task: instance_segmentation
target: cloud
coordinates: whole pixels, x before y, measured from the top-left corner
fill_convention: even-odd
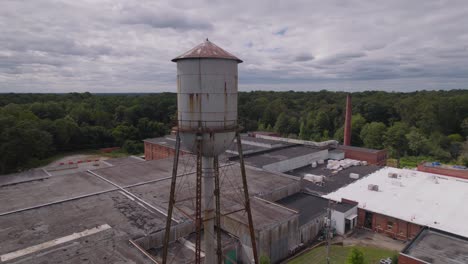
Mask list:
[[[468,34],[465,27],[468,23],[468,3],[463,0],[444,1],[400,0],[383,2],[367,1],[344,2],[340,1],[313,1],[297,0],[285,2],[257,1],[232,1],[221,4],[206,0],[183,1],[113,0],[56,1],[48,0],[25,1],[3,0],[0,17],[0,92],[59,92],[80,91],[103,92],[150,92],[175,91],[176,66],[170,60],[195,46],[207,38],[243,60],[239,67],[240,89],[305,90],[342,89],[359,90],[366,89],[399,90],[468,88]]]
[[[296,55],[294,59],[296,61],[301,62],[310,61],[315,59],[314,56],[311,55],[306,53],[301,53],[303,54]]]

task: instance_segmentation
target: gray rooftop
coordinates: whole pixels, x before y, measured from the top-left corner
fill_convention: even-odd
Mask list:
[[[313,153],[320,151],[322,151],[322,149],[301,145],[297,145],[274,150],[257,155],[247,156],[245,159],[245,163],[251,166],[261,168],[266,165],[297,157],[298,157]]]
[[[261,152],[283,147],[288,146],[292,146],[293,144],[277,141],[266,139],[251,137],[243,135],[245,136],[241,136],[241,139],[243,147],[243,151],[244,155],[249,154]],[[163,146],[166,146],[170,148],[175,148],[175,135],[168,135],[163,137],[145,139],[144,142],[146,142]],[[234,139],[233,143],[229,146],[228,150],[229,156],[237,155],[237,145]]]
[[[117,164],[110,167],[92,170],[93,173],[81,172],[51,177],[45,174],[35,175],[34,180],[0,186],[0,197],[4,197],[0,207],[0,256],[63,237],[82,232],[105,224],[110,225],[109,229],[46,249],[20,256],[12,261],[16,262],[21,261],[27,262],[33,259],[39,263],[151,263],[148,258],[129,243],[130,239],[134,240],[162,229],[165,225],[168,196],[172,166],[172,159],[140,162],[131,158],[116,160],[108,164]],[[184,211],[174,210],[175,219],[189,218],[186,214],[193,214],[193,203],[190,199],[194,189],[193,156],[185,155],[180,160],[176,205]],[[235,163],[229,166],[221,166],[222,212],[227,213],[237,210],[242,200],[240,193],[241,182],[239,165]],[[247,176],[251,195],[259,195],[280,190],[291,184],[298,184],[297,180],[253,168],[247,168]],[[257,230],[296,215],[293,211],[256,199],[252,199],[252,209]],[[233,218],[237,217],[240,222],[245,221],[245,214],[240,212],[231,214]],[[138,202],[137,197],[146,203]]]
[[[313,220],[325,214],[328,206],[328,199],[313,195],[302,193],[296,193],[296,194],[289,196],[276,202],[289,208],[299,211],[299,225],[303,225],[308,223]]]
[[[420,234],[408,245],[403,249],[402,253],[417,259],[422,260],[428,263],[438,264],[455,263],[468,263],[468,239],[456,235],[432,229],[427,228],[422,230]]]
[[[323,186],[307,181],[303,180],[303,189],[308,192],[320,195],[328,194],[353,182],[357,180],[349,177],[349,173],[357,173],[361,177],[366,176],[382,168],[383,167],[375,165],[357,166],[353,166],[333,174],[331,170],[326,169],[326,164],[322,164],[314,168],[308,166],[294,170],[295,171],[286,172],[287,174],[295,176],[302,177],[306,174],[322,175],[326,176]]]

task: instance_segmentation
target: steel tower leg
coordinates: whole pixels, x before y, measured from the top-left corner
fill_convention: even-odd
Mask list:
[[[220,196],[220,191],[219,166],[218,157],[214,157],[214,170],[215,188],[214,193],[215,197],[216,209],[215,213],[216,231],[217,247],[216,251],[217,257],[217,262],[218,264],[222,264],[223,260],[222,255],[222,251],[221,230],[221,217]]]
[[[248,218],[249,228],[251,241],[252,251],[253,251],[254,263],[256,264],[260,263],[258,261],[257,249],[256,244],[255,233],[253,224],[253,220],[251,210],[250,201],[246,176],[245,166],[243,157],[242,148],[241,138],[239,132],[236,132],[236,134],[237,148],[239,157],[243,186],[245,202],[245,208],[247,212]]]
[[[214,226],[215,222],[214,209],[214,157],[203,156],[202,161],[202,167],[203,197],[204,207],[203,222],[204,230],[204,249],[205,255],[204,264],[211,264],[215,263],[215,241],[214,237],[215,231]]]
[[[173,168],[171,181],[171,185],[169,203],[167,215],[166,225],[165,232],[163,250],[163,264],[167,263],[168,248],[170,239],[170,235],[173,209],[175,201],[175,191],[177,176],[179,156],[180,144],[180,138],[179,131],[177,131],[176,136],[175,154],[174,157]]]
[[[201,264],[201,227],[202,223],[201,212],[201,206],[202,186],[201,188],[202,182],[201,176],[202,174],[202,135],[197,134],[197,150],[196,157],[197,161],[196,178],[196,210],[195,214],[196,234],[195,262],[197,264]]]

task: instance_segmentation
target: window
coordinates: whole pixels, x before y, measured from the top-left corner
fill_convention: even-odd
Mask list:
[[[391,221],[387,221],[387,229],[389,230],[393,229],[393,222]]]

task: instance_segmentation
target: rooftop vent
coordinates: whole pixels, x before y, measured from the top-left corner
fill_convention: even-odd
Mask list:
[[[368,186],[368,190],[373,191],[379,191],[379,186],[374,184],[369,184]]]

